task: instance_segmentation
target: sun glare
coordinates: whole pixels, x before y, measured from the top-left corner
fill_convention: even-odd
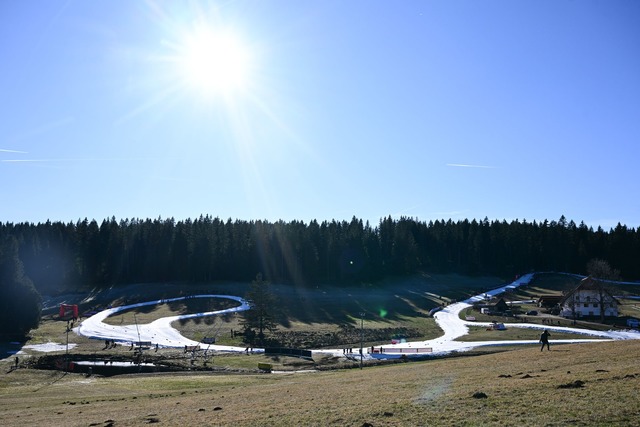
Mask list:
[[[248,49],[237,36],[230,31],[215,31],[210,28],[201,28],[188,35],[184,43],[180,62],[186,83],[194,89],[204,91],[209,94],[227,94],[245,89],[249,79],[250,58]]]

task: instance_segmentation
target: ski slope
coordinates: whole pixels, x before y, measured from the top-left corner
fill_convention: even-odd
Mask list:
[[[112,308],[100,312],[82,322],[74,331],[79,335],[97,339],[112,340],[124,344],[136,342],[147,342],[160,347],[169,347],[178,348],[203,344],[186,338],[170,325],[174,322],[180,320],[238,312],[250,309],[249,303],[241,297],[226,295],[197,295],[193,296],[152,301]],[[420,350],[429,349],[431,355],[441,355],[456,351],[466,351],[482,346],[538,344],[538,340],[502,340],[466,342],[457,340],[469,333],[469,326],[489,327],[492,323],[470,322],[460,319],[460,313],[480,300],[502,294],[506,291],[528,283],[533,277],[534,273],[523,276],[507,285],[448,306],[434,315],[435,321],[443,331],[443,335],[435,339],[377,346],[376,349],[383,348],[383,353],[375,357],[398,357],[404,354],[411,355],[412,351],[423,356]],[[138,307],[154,305],[182,300],[188,298],[223,298],[238,301],[238,306],[222,310],[166,317],[147,324],[129,325],[108,325],[103,322],[107,317],[116,313]],[[610,340],[640,339],[640,334],[636,331],[601,331],[528,323],[509,323],[508,328],[548,329],[553,336],[553,332],[571,333],[584,336],[584,338],[551,340],[551,344],[566,343],[579,343]],[[236,352],[245,351],[245,347],[209,345],[210,350]],[[338,356],[346,354],[343,348],[312,350],[316,353],[329,353]],[[359,347],[351,350],[353,356],[359,357]],[[365,351],[364,358],[374,357]],[[261,348],[253,351],[263,351]]]

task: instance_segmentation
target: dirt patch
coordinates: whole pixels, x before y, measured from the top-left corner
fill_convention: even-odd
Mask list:
[[[576,380],[576,381],[565,384],[560,385],[556,388],[561,389],[570,389],[583,388],[585,383],[585,382],[580,380]]]

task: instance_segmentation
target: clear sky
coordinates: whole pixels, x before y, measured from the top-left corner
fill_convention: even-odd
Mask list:
[[[525,1],[493,0],[421,1],[332,0],[312,1],[271,0],[201,1],[80,0],[76,1],[2,1],[0,5],[0,222],[74,221],[85,218],[196,218],[204,213],[224,219],[349,220],[353,215],[376,225],[382,216],[408,216],[421,220],[441,219],[556,220],[561,216],[608,229],[618,223],[640,227],[640,4],[637,0]]]

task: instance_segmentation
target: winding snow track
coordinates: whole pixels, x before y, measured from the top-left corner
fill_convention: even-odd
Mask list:
[[[196,346],[202,343],[187,339],[170,325],[175,321],[244,311],[250,308],[249,303],[241,297],[226,295],[195,295],[197,296],[181,297],[146,302],[130,305],[111,308],[100,312],[82,322],[74,331],[79,335],[95,339],[114,340],[121,343],[142,342],[149,342],[160,347],[169,347],[180,348],[186,346]],[[229,299],[239,302],[238,306],[222,310],[167,317],[161,318],[147,324],[117,326],[105,324],[103,320],[116,313],[133,308],[172,302],[192,298],[220,298]],[[210,345],[208,349],[222,351],[244,351],[245,347]]]
[[[79,335],[97,339],[113,340],[124,343],[139,342],[150,342],[161,347],[180,347],[201,345],[201,343],[187,339],[170,325],[173,321],[238,312],[250,309],[248,302],[241,297],[226,295],[198,295],[189,297],[183,297],[153,301],[107,309],[83,321],[74,331]],[[510,284],[448,306],[434,315],[436,322],[444,331],[444,335],[435,339],[383,346],[384,353],[390,357],[394,355],[405,354],[412,349],[432,348],[432,355],[441,355],[456,351],[465,351],[484,346],[531,344],[538,344],[538,340],[504,340],[467,342],[455,340],[469,333],[469,326],[489,327],[492,323],[476,322],[468,322],[460,319],[460,312],[479,300],[501,294],[506,291],[528,283],[533,277],[533,273],[521,277]],[[148,324],[117,326],[105,324],[103,320],[112,314],[133,308],[182,300],[189,298],[224,298],[237,301],[241,305],[223,310],[162,318]],[[581,334],[593,338],[551,340],[552,343],[577,343],[612,340],[640,339],[640,333],[633,331],[600,331],[526,323],[509,323],[508,327],[548,330],[558,332]],[[220,351],[245,351],[245,347],[210,345],[209,349]],[[343,349],[312,350],[316,353],[330,353],[337,356],[345,354]],[[359,348],[353,353],[359,357]],[[369,354],[364,353],[364,358],[370,358]],[[258,352],[262,349],[253,349]]]
[[[436,322],[444,331],[444,335],[438,338],[430,340],[393,345],[382,346],[385,353],[406,353],[406,349],[429,347],[434,351],[430,354],[437,355],[445,354],[455,351],[467,351],[477,347],[485,346],[538,344],[538,340],[502,340],[465,342],[455,340],[468,334],[470,326],[490,327],[492,324],[488,322],[470,322],[460,319],[460,312],[477,302],[487,297],[492,297],[523,285],[528,284],[535,274],[531,273],[520,277],[510,284],[470,298],[464,301],[449,305],[434,315]],[[640,339],[640,333],[629,331],[600,331],[526,323],[509,323],[508,327],[536,329],[579,334],[595,338],[551,340],[552,343],[580,343],[606,340],[633,339]]]

